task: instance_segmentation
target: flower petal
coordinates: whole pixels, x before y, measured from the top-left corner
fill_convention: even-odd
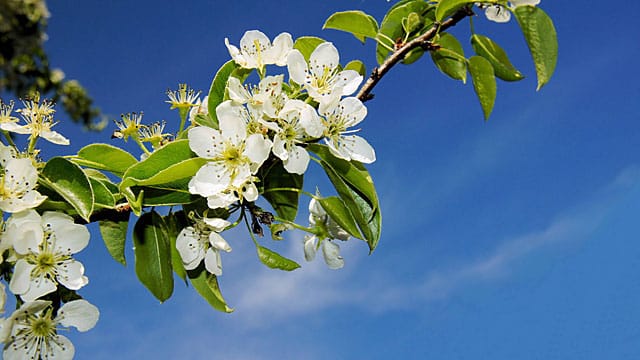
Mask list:
[[[88,230],[84,225],[76,224],[73,222],[73,218],[65,214],[57,212],[47,211],[42,216],[42,224],[46,226],[49,224],[55,235],[55,242],[53,251],[69,255],[74,254],[82,250],[89,244],[90,234]]]
[[[10,291],[15,294],[19,295],[23,294],[27,292],[29,288],[31,280],[31,273],[35,266],[36,265],[29,264],[25,259],[19,259],[16,263],[14,268],[14,272],[9,284]]]
[[[227,228],[227,227],[232,224],[228,221],[223,219],[217,218],[204,218],[203,221],[216,232],[221,232]]]
[[[330,269],[341,269],[344,265],[344,261],[340,254],[340,249],[338,245],[329,240],[325,240],[322,247],[324,260]]]
[[[251,99],[251,95],[247,89],[243,85],[237,77],[230,76],[227,83],[227,88],[230,99],[234,102],[241,104],[245,104]]]
[[[339,65],[339,55],[337,50],[335,46],[330,42],[325,42],[317,46],[310,56],[309,63],[309,68],[311,73],[317,77],[322,77],[326,71],[331,71]]]
[[[62,145],[69,145],[70,143],[69,139],[66,138],[58,132],[50,130],[45,130],[47,131],[42,131],[40,134],[41,137],[55,144]]]
[[[192,226],[188,226],[181,230],[176,239],[176,248],[182,259],[183,263],[191,263],[195,262],[199,263],[204,257],[204,247],[200,240],[199,235]]]
[[[342,88],[341,95],[345,96],[350,95],[357,90],[363,78],[357,71],[353,70],[344,70],[336,75],[335,81],[333,85],[337,88]]]
[[[268,157],[270,150],[271,152],[272,143],[270,140],[266,139],[260,134],[251,134],[246,140],[246,147],[244,153],[252,162],[252,169],[257,170]]]
[[[219,123],[220,132],[225,140],[229,140],[234,144],[239,145],[246,137],[246,125],[249,117],[246,109],[242,106],[233,104],[232,100],[228,100],[223,102],[216,107],[216,113]]]
[[[351,159],[364,163],[371,163],[375,161],[376,157],[375,152],[373,148],[366,140],[359,136],[355,135],[351,135],[349,136],[342,136],[340,139],[339,147],[338,149],[340,153],[345,154]]]
[[[223,150],[224,144],[224,140],[221,134],[218,130],[204,126],[198,126],[190,129],[188,132],[189,145],[192,151],[200,157],[207,159],[211,159],[217,156]]]
[[[308,166],[310,159],[308,152],[303,148],[299,146],[291,146],[288,157],[283,161],[285,169],[290,173],[300,174],[304,174]]]
[[[509,21],[511,17],[510,11],[504,7],[500,5],[491,5],[486,8],[485,13],[486,17],[490,20],[499,23],[505,23]]]
[[[60,283],[66,287],[71,290],[77,290],[88,284],[88,278],[84,274],[84,266],[78,261],[72,259],[64,262],[56,267],[58,273],[56,278],[58,281]]]
[[[222,275],[222,270],[221,257],[219,251],[211,249],[207,250],[205,257],[205,267],[207,271],[214,275],[218,276]]]
[[[287,65],[287,57],[289,53],[293,47],[293,41],[291,35],[288,33],[284,32],[275,37],[271,49],[268,49],[265,55],[265,63],[270,64],[275,64],[279,66],[283,66]]]
[[[301,52],[294,48],[289,54],[287,58],[287,68],[289,73],[290,79],[299,84],[303,84],[307,82],[308,72],[308,65]]]
[[[87,301],[82,299],[66,302],[58,311],[56,319],[59,323],[66,327],[75,327],[78,331],[83,332],[87,331],[93,328],[99,319],[99,309]]]
[[[317,237],[313,235],[306,235],[304,239],[304,250],[305,260],[308,261],[312,261],[315,257],[316,253],[316,249]]]
[[[43,275],[30,279],[29,288],[24,294],[20,294],[22,299],[27,302],[35,300],[45,295],[56,291],[57,287],[56,283],[47,277]]]
[[[215,248],[219,250],[222,250],[226,252],[230,252],[232,250],[230,246],[227,242],[222,236],[215,232],[211,232],[209,236],[209,241],[211,245]]]
[[[218,162],[209,162],[201,167],[196,174],[190,181],[188,187],[190,193],[200,195],[204,197],[214,196],[225,190],[231,183],[231,175],[226,167]]]

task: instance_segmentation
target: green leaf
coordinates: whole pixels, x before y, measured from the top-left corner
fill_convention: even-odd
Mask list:
[[[170,206],[187,204],[192,202],[199,198],[199,196],[193,195],[186,190],[188,183],[188,179],[187,178],[182,185],[184,189],[177,189],[178,183],[171,184],[172,187],[163,188],[151,187],[141,187],[135,186],[129,189],[132,193],[136,201],[141,200],[140,206]]]
[[[436,11],[436,20],[440,22],[447,17],[453,14],[458,10],[464,6],[475,3],[478,1],[468,0],[441,0],[438,4]],[[487,4],[498,3],[498,0],[487,0],[481,2]]]
[[[129,213],[122,213],[118,219],[114,218],[107,220],[99,221],[99,230],[102,236],[102,238],[109,253],[114,259],[123,265],[126,265],[125,252],[125,246],[127,235]]]
[[[405,36],[405,31],[403,25],[403,19],[407,18],[412,13],[421,14],[426,15],[432,6],[421,0],[415,0],[411,1],[407,1],[398,6],[398,4],[390,9],[385,16],[380,24],[379,33],[384,36],[378,36],[379,41],[383,41],[388,46],[392,47],[395,45],[385,38],[391,39],[394,43],[398,39],[402,40]],[[376,57],[379,64],[382,64],[389,53],[389,49],[383,46],[378,43],[376,49]],[[423,16],[424,26],[428,26],[432,23],[428,16]]]
[[[381,215],[376,191],[371,177],[362,164],[354,161],[350,162],[333,156],[327,146],[319,144],[309,144],[308,149],[320,157],[321,164],[340,197],[354,218],[362,234],[361,238],[366,240],[372,252],[375,248],[379,240],[381,227]]]
[[[294,261],[284,257],[281,255],[269,249],[262,246],[256,244],[257,253],[260,261],[268,267],[274,269],[278,269],[286,271],[291,271],[296,269],[300,267],[300,265]]]
[[[483,57],[479,56],[472,56],[469,60],[469,71],[471,74],[474,88],[483,110],[485,121],[489,118],[493,108],[496,96],[497,88],[493,67],[490,62]]]
[[[218,129],[218,121],[215,109],[218,105],[224,101],[227,82],[233,71],[239,67],[232,59],[223,64],[217,72],[212,82],[208,96],[208,111],[211,123],[200,124],[206,126]]]
[[[57,192],[63,198],[77,211],[80,216],[88,222],[94,206],[94,196],[90,181],[80,167],[67,159],[60,157],[54,157],[47,162],[41,172],[40,176],[40,180],[44,185]]]
[[[296,40],[293,47],[301,52],[305,59],[308,61],[312,52],[314,51],[316,47],[322,43],[327,42],[323,38],[308,36],[304,36],[297,39]]]
[[[115,207],[115,199],[112,193],[107,187],[107,186],[100,181],[90,177],[88,177],[89,181],[90,181],[94,196],[94,207],[110,208],[111,209]]]
[[[106,144],[98,143],[86,146],[79,150],[76,158],[72,159],[72,161],[79,165],[112,172],[116,175],[120,176],[131,166],[137,162],[136,158],[129,153],[119,148]]]
[[[188,140],[178,140],[169,143],[154,152],[146,159],[129,168],[125,173],[122,181],[120,185],[121,189],[135,185],[153,185],[166,184],[188,178],[192,177],[197,171],[206,161],[200,158],[193,158],[194,155],[189,146]]]
[[[345,230],[352,236],[358,238],[362,237],[355,220],[352,214],[341,199],[337,197],[328,197],[326,198],[319,199],[320,204],[327,213],[339,226]]]
[[[335,29],[351,33],[359,40],[364,43],[366,38],[375,38],[378,31],[378,25],[376,20],[372,16],[360,11],[355,10],[351,11],[336,12],[328,18],[323,26],[323,29]]]
[[[186,278],[187,274],[181,257],[176,247],[177,236],[183,228],[187,226],[183,212],[182,211],[175,213],[170,213],[166,216],[163,217],[166,225],[171,248],[171,260],[173,271],[182,279],[186,282]]]
[[[524,35],[534,62],[538,81],[537,91],[549,81],[553,74],[556,66],[558,50],[557,34],[553,22],[543,10],[537,7],[529,6],[518,6],[514,12],[517,20]]]
[[[425,51],[425,50],[419,47],[417,47],[408,52],[404,57],[402,61],[403,64],[408,65],[413,63],[420,59],[423,55]]]
[[[473,48],[477,55],[481,56],[488,60],[494,68],[495,76],[506,81],[517,81],[521,80],[525,77],[513,66],[508,58],[506,53],[499,45],[489,38],[483,35],[473,34],[471,37],[471,43]]]
[[[303,175],[289,173],[285,170],[281,161],[277,160],[275,164],[269,168],[267,173],[260,176],[263,180],[263,196],[271,205],[279,217],[290,221],[294,221],[297,215],[299,192],[293,190],[301,190],[303,185]],[[290,190],[276,190],[272,191],[272,189],[292,189]]]
[[[362,76],[366,76],[366,70],[365,66],[363,62],[358,60],[355,60],[351,61],[345,65],[344,70],[353,70],[357,72]]]
[[[189,278],[193,286],[200,295],[215,309],[222,312],[230,313],[235,311],[227,305],[221,293],[216,276],[207,272],[202,265],[197,269],[192,271],[188,271]]]
[[[135,264],[135,269],[137,276],[143,285],[159,300],[163,302],[169,298],[173,291],[173,275],[171,257],[170,241],[167,232],[166,225],[160,215],[154,211],[143,214],[134,226],[133,233]]]
[[[432,59],[440,71],[446,75],[456,80],[460,80],[464,83],[466,83],[467,70],[466,65],[466,59],[464,56],[464,51],[461,44],[456,37],[448,33],[442,33],[437,43],[440,47],[440,49],[431,52]]]

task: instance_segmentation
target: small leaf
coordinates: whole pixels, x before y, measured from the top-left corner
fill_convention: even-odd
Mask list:
[[[203,159],[197,160],[192,160],[194,155],[189,146],[188,140],[178,140],[169,143],[154,152],[146,159],[129,168],[125,173],[122,181],[120,185],[120,189],[140,184],[153,185],[168,183],[193,176],[199,167],[204,163]]]
[[[134,156],[127,152],[119,148],[106,144],[98,143],[86,146],[78,151],[77,157],[73,159],[76,164],[102,170],[110,171],[116,175],[120,176],[131,166],[138,162]]]
[[[77,211],[80,216],[88,222],[94,206],[94,196],[90,181],[80,167],[67,159],[60,157],[54,157],[46,163],[41,173],[40,180],[46,186],[55,191],[71,205]]]
[[[486,121],[488,119],[492,111],[496,97],[497,87],[493,68],[490,62],[483,57],[479,56],[472,56],[469,60],[469,71],[471,74],[475,91],[482,107],[485,119]]]
[[[333,14],[328,18],[323,26],[323,29],[335,29],[351,33],[359,40],[364,43],[366,38],[375,38],[378,31],[378,25],[375,18],[361,11],[354,10],[350,11],[337,12]]]
[[[259,176],[263,179],[263,196],[271,205],[279,217],[290,221],[294,221],[297,214],[299,194],[298,190],[302,189],[304,176],[287,172],[284,168],[281,161],[277,160],[275,164],[269,168],[268,173]],[[286,189],[284,190],[272,190],[273,189]]]
[[[227,305],[221,293],[216,275],[211,274],[204,270],[204,266],[201,266],[197,269],[192,271],[188,271],[188,275],[191,282],[196,291],[215,309],[222,312],[230,313],[235,311]]]
[[[293,47],[301,52],[304,58],[308,61],[312,52],[314,51],[316,47],[322,43],[327,42],[323,38],[308,36],[304,36],[297,39],[296,40]]]
[[[455,36],[448,33],[442,33],[437,43],[440,47],[440,49],[431,52],[432,59],[440,71],[446,75],[456,80],[460,80],[464,83],[466,83],[467,70],[466,65],[466,60],[462,46]]]
[[[257,251],[260,261],[268,267],[274,269],[278,269],[287,271],[291,271],[296,269],[300,267],[300,265],[294,261],[284,257],[281,255],[269,249],[259,245],[257,245]]]
[[[160,215],[154,211],[143,214],[134,225],[133,233],[135,264],[135,270],[137,276],[143,285],[159,300],[163,302],[169,298],[173,291],[173,275],[171,257],[170,241],[167,232],[166,225]]]
[[[125,246],[127,235],[129,213],[122,213],[118,219],[113,218],[108,220],[99,221],[99,229],[106,247],[110,255],[117,261],[123,265],[126,265],[125,252]]]
[[[543,10],[537,7],[529,6],[518,6],[514,12],[517,20],[524,35],[534,62],[538,81],[537,91],[548,82],[553,75],[557,61],[558,49],[557,34],[553,22]]]
[[[358,238],[362,237],[353,216],[342,200],[336,196],[319,199],[319,201],[323,208],[327,213],[339,226],[345,230],[352,236]]]
[[[475,3],[478,1],[468,0],[441,0],[438,4],[435,17],[437,21],[442,22],[442,20],[451,15],[464,6]],[[498,3],[498,0],[485,0],[481,3],[486,4]]]
[[[407,18],[412,13],[423,14],[423,26],[430,26],[432,23],[428,14],[428,9],[434,7],[421,0],[406,1],[401,4],[397,4],[389,10],[381,22],[379,30],[378,40],[384,42],[388,47],[393,47],[395,43],[390,43],[387,38],[394,42],[405,37],[405,32],[403,26],[403,19]],[[388,48],[378,43],[376,49],[376,57],[379,64],[382,64],[389,53],[390,52]]]
[[[351,61],[345,65],[344,70],[353,70],[358,72],[361,76],[365,77],[366,75],[366,70],[365,66],[363,62],[358,60],[354,60],[352,61]]]
[[[109,208],[111,209],[115,207],[115,199],[111,191],[102,182],[88,176],[89,181],[90,181],[94,196],[94,207]]]
[[[212,121],[210,124],[201,124],[217,129],[218,127],[218,121],[215,109],[218,105],[224,101],[225,93],[228,79],[231,75],[233,71],[239,67],[233,60],[229,60],[219,68],[212,82],[208,96],[208,112],[209,116]]]
[[[425,51],[425,50],[419,47],[417,47],[408,52],[405,56],[402,61],[403,64],[408,65],[413,63],[420,59],[423,55]]]
[[[489,38],[483,35],[473,34],[471,38],[471,43],[473,48],[477,55],[482,56],[490,62],[494,69],[496,77],[506,81],[517,81],[521,80],[525,77],[513,66],[508,58],[506,53],[499,45]]]
[[[185,220],[184,213],[182,211],[175,213],[172,212],[163,217],[166,225],[171,248],[171,260],[173,271],[182,279],[186,282],[186,278],[187,274],[181,257],[176,247],[176,242],[178,235],[183,228],[187,226]]]

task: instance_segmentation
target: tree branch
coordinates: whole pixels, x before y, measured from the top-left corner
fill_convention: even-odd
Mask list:
[[[439,33],[455,25],[468,16],[475,15],[469,6],[465,6],[459,10],[443,22],[439,24],[435,24],[426,32],[420,36],[406,43],[398,49],[390,56],[378,67],[374,68],[371,75],[360,89],[356,97],[364,102],[373,98],[371,92],[384,75],[395,65],[403,59],[409,52],[415,48],[421,47],[429,51],[439,48],[430,41]]]

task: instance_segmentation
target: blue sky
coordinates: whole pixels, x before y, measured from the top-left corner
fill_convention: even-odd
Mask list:
[[[636,359],[640,354],[640,282],[637,275],[640,264],[640,160],[640,119],[637,67],[640,45],[632,16],[640,7],[635,1],[614,16],[600,7],[543,0],[541,6],[554,19],[559,35],[560,55],[554,79],[536,94],[535,73],[516,23],[495,24],[478,17],[475,30],[498,41],[528,78],[516,84],[500,82],[496,106],[490,121],[485,123],[471,88],[444,77],[426,57],[411,67],[397,67],[378,85],[361,133],[377,150],[378,160],[370,168],[382,202],[384,221],[379,248],[369,257],[364,243],[352,240],[342,246],[346,267],[339,271],[328,270],[321,260],[304,263],[300,234],[290,233],[285,244],[266,244],[305,264],[292,274],[270,270],[258,263],[250,239],[241,231],[226,236],[235,250],[224,256],[223,292],[235,312],[229,315],[215,312],[189,288],[177,284],[173,298],[161,305],[136,280],[132,262],[125,268],[110,259],[98,235],[80,256],[91,283],[80,292],[101,309],[102,317],[96,328],[85,334],[71,333],[79,359],[204,358],[237,359],[387,359]],[[374,43],[363,46],[349,35],[320,28],[332,11],[361,9],[380,19],[391,3],[382,0],[332,1],[231,2],[195,1],[182,2],[120,1],[50,2],[49,51],[51,63],[86,86],[102,110],[116,119],[123,112],[144,111],[146,121],[176,119],[165,103],[165,90],[183,82],[206,91],[218,66],[230,59],[223,42],[226,36],[236,45],[245,30],[260,29],[272,37],[285,30],[295,37],[314,34],[336,43],[344,62],[359,57],[371,68],[374,63]],[[109,133],[84,134],[74,125],[61,123],[61,131],[72,138],[72,148],[54,149],[68,154],[93,141],[110,142]],[[316,169],[305,179],[311,191],[315,182],[329,192],[323,173]],[[467,45],[468,23],[452,31]]]

